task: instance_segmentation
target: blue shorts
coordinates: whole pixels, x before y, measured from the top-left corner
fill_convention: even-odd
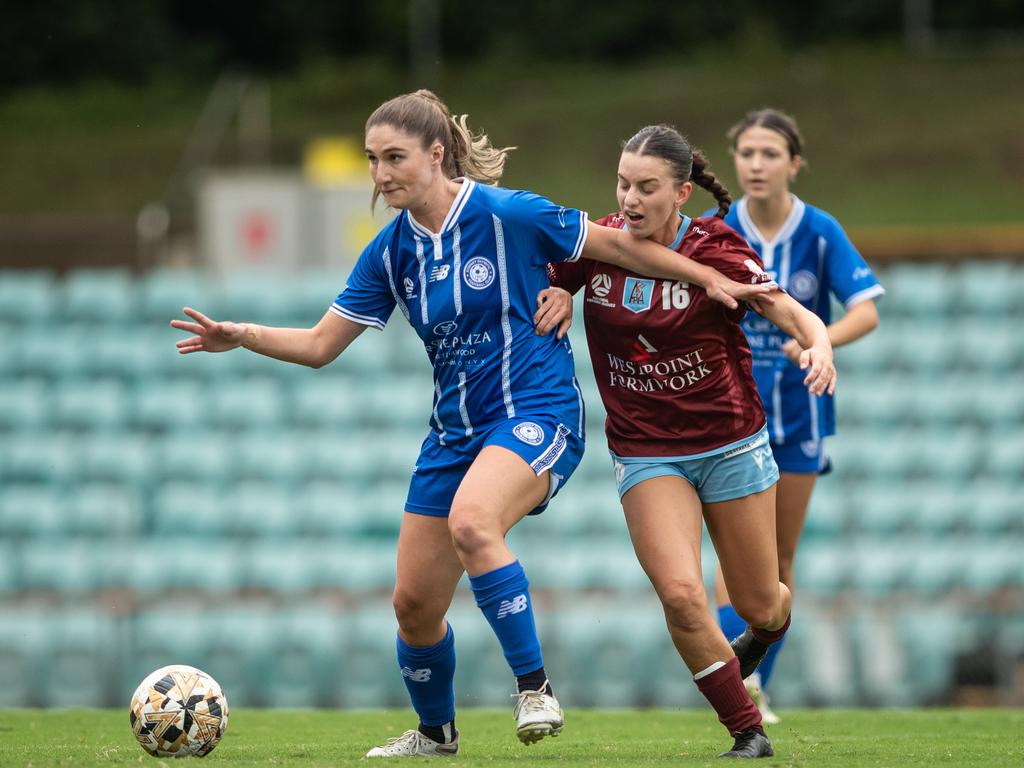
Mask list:
[[[409,512],[433,516],[447,517],[457,490],[470,466],[486,445],[499,445],[519,455],[539,477],[545,471],[549,471],[549,491],[543,502],[529,514],[540,514],[578,466],[584,451],[584,440],[555,418],[523,417],[502,422],[476,435],[467,443],[457,446],[441,445],[429,437],[424,442],[412,476],[405,508]]]
[[[613,455],[618,491],[620,499],[634,486],[648,479],[664,476],[681,477],[693,486],[702,502],[711,503],[741,498],[767,489],[779,480],[779,471],[770,449],[767,429],[763,428],[752,436],[706,453],[679,457],[626,458]]]
[[[824,440],[811,440],[803,441],[795,440],[788,443],[781,443],[771,442],[771,449],[778,467],[781,472],[824,475],[832,471],[832,463],[826,452]]]

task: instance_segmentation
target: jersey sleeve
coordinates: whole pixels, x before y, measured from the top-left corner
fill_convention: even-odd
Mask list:
[[[528,243],[531,262],[536,266],[543,266],[550,263],[571,262],[579,260],[587,235],[587,216],[585,212],[576,209],[560,206],[541,196],[526,191],[517,191],[506,201],[501,218],[515,226],[518,235]]]
[[[572,262],[548,263],[547,268],[548,276],[552,287],[561,288],[574,295],[582,288],[586,281],[586,271],[583,258]]]
[[[822,212],[822,224],[818,247],[823,249],[825,270],[830,290],[848,309],[856,304],[866,300],[880,297],[885,291],[863,258],[852,243],[840,224],[831,216]]]
[[[387,247],[382,247],[375,241],[366,247],[358,259],[349,277],[347,284],[330,307],[330,311],[354,322],[374,327],[383,330],[396,305],[396,299],[389,274],[391,257]]]

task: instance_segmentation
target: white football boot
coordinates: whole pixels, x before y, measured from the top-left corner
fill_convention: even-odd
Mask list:
[[[761,715],[762,723],[766,725],[775,725],[781,722],[780,717],[770,708],[768,695],[761,686],[761,681],[759,673],[755,672],[744,680],[744,684],[751,699],[757,707]]]
[[[454,756],[459,750],[459,736],[458,732],[451,743],[440,743],[433,740],[416,730],[408,730],[402,736],[389,739],[385,745],[373,748],[365,756],[369,758],[378,757],[417,757]]]
[[[524,691],[511,696],[517,700],[513,713],[517,721],[516,733],[521,742],[528,745],[536,742],[547,736],[557,736],[562,730],[564,723],[563,712],[556,698],[543,692],[548,686],[547,680],[539,691]]]

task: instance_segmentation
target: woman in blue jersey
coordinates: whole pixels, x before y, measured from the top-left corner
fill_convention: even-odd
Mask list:
[[[284,361],[318,367],[333,361],[367,327],[383,328],[396,306],[421,338],[434,369],[434,399],[430,429],[414,468],[399,537],[394,607],[398,622],[397,657],[420,726],[368,752],[369,757],[455,755],[459,742],[454,706],[454,634],[445,617],[461,574],[467,571],[475,600],[494,630],[517,681],[517,736],[526,744],[560,732],[564,717],[545,674],[526,575],[504,541],[508,530],[526,515],[540,513],[577,466],[583,451],[583,408],[567,340],[536,334],[533,320],[536,298],[548,286],[547,263],[587,258],[621,265],[643,274],[702,285],[711,297],[735,308],[738,300],[763,297],[771,287],[738,284],[655,243],[588,223],[585,213],[559,206],[531,193],[497,188],[508,150],[494,148],[485,135],[475,135],[430,91],[419,91],[384,102],[367,120],[365,144],[376,195],[400,212],[362,252],[346,286],[316,326],[307,330],[213,321],[194,309],[184,308],[191,321],[175,320],[171,325],[194,335],[177,343],[181,353],[226,351],[240,346]]]
[[[848,344],[872,331],[879,324],[875,300],[885,292],[834,217],[800,200],[790,190],[803,162],[803,140],[794,119],[772,108],[751,112],[729,130],[738,182],[745,193],[724,218],[761,256],[765,269],[789,294],[824,320],[833,348]],[[780,580],[793,590],[793,561],[816,479],[831,468],[823,441],[836,430],[832,395],[815,395],[803,384],[804,374],[799,367],[800,345],[765,318],[750,311],[742,324],[753,354],[753,371],[767,415],[773,453],[780,470],[776,501]],[[769,708],[765,691],[783,642],[775,643],[746,685],[768,724],[779,720]],[[729,639],[741,634],[747,626],[732,607],[719,570],[716,586],[720,623]],[[829,296],[834,296],[846,306],[845,315],[832,322]]]

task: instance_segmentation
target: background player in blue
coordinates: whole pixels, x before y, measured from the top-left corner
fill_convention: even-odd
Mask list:
[[[803,159],[803,139],[792,117],[771,108],[749,113],[727,133],[732,142],[736,174],[744,194],[724,219],[760,254],[766,270],[788,293],[824,320],[833,348],[848,344],[873,330],[879,323],[874,300],[885,292],[838,222],[831,215],[800,200],[788,190],[798,174]],[[771,445],[780,473],[776,500],[780,579],[793,590],[793,562],[816,478],[831,469],[823,439],[836,431],[833,396],[812,394],[803,383],[804,374],[797,365],[801,351],[797,342],[759,314],[749,311],[742,324],[753,354],[753,371],[767,414]],[[764,693],[783,641],[771,647],[756,673],[747,679],[747,687],[767,723],[779,722]],[[719,570],[716,588],[721,626],[728,639],[740,634],[746,625],[732,607]],[[831,323],[830,293],[846,306],[846,313]]]
[[[194,309],[184,309],[194,322],[175,320],[171,325],[194,335],[177,343],[181,353],[218,352],[241,346],[277,359],[318,367],[332,361],[367,327],[383,328],[396,306],[421,337],[434,369],[434,400],[430,430],[414,468],[399,538],[394,608],[398,622],[397,659],[420,725],[368,753],[369,757],[455,755],[459,744],[454,705],[454,634],[445,617],[461,574],[467,572],[476,601],[496,634],[517,681],[517,734],[525,744],[560,732],[564,717],[545,674],[526,576],[503,537],[524,516],[540,512],[572,473],[582,456],[584,415],[568,340],[536,335],[533,316],[538,294],[548,287],[547,263],[587,258],[621,265],[643,274],[702,285],[710,296],[734,309],[740,300],[764,297],[772,286],[736,283],[651,241],[638,240],[621,231],[589,224],[583,212],[558,206],[534,194],[485,186],[500,179],[507,151],[493,148],[486,136],[470,134],[465,117],[454,118],[432,92],[418,91],[384,102],[367,120],[365,143],[376,194],[401,212],[364,250],[342,292],[314,329],[290,329],[215,322]]]

